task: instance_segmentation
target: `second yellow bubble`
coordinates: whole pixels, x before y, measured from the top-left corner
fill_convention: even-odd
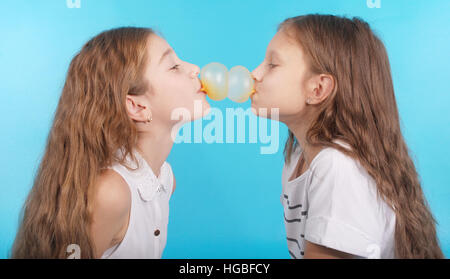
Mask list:
[[[204,90],[211,99],[218,101],[225,99],[226,97],[235,102],[241,103],[247,101],[250,95],[254,93],[254,81],[250,72],[244,66],[236,66],[230,69],[230,71],[221,63],[214,62],[204,66],[201,71],[200,76],[203,87]]]

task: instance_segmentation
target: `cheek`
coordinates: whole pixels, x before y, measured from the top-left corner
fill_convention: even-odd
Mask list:
[[[259,88],[260,91],[252,98],[252,105],[255,109],[264,108],[269,110],[273,108],[278,108],[280,115],[285,115],[298,113],[302,109],[303,97],[303,93],[301,87],[300,80],[289,73],[290,72],[279,71],[265,77],[263,82]]]
[[[155,90],[155,94],[157,98],[162,100],[160,101],[166,101],[166,105],[174,106],[180,106],[189,94],[193,87],[192,84],[188,83],[186,78],[180,75],[174,73],[168,72],[154,79],[153,86]]]
[[[170,106],[173,110],[181,108],[189,112],[191,119],[197,119],[205,115],[207,110],[210,108],[209,104],[206,98],[206,94],[202,93],[198,93],[197,90],[201,83],[197,82],[191,78],[180,78],[172,81],[173,83],[167,93],[170,94],[170,98],[168,106]]]
[[[175,77],[171,78],[161,78],[156,84],[155,82],[153,100],[152,104],[153,110],[159,112],[160,119],[163,121],[173,122],[176,115],[183,114],[183,119],[187,113],[191,119],[196,119],[205,115],[210,107],[206,100],[206,95],[197,93],[196,92],[195,82],[191,79],[180,77]]]
[[[286,79],[286,83],[284,83],[280,89],[280,96],[279,100],[280,108],[280,115],[291,115],[300,113],[304,107],[304,89],[303,91],[301,81],[297,78],[291,77]]]
[[[155,117],[161,120],[166,121],[170,119],[172,111],[177,107],[181,106],[181,104],[178,104],[179,99],[177,95],[179,90],[178,91],[178,86],[174,80],[169,79],[165,76],[162,75],[158,77],[155,76],[152,83],[151,102],[152,111],[155,115]]]

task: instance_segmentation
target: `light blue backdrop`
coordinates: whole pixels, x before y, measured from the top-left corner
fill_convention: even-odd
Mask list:
[[[424,190],[438,223],[438,234],[446,256],[450,256],[450,147],[450,65],[450,31],[449,26],[450,0],[381,0],[381,8],[369,8],[364,0],[353,0],[229,1],[169,1],[81,0],[81,8],[68,9],[65,0],[32,1],[26,0],[1,0],[0,5],[0,90],[2,98],[0,105],[0,117],[2,132],[0,143],[0,258],[5,258],[15,236],[19,211],[29,190],[41,156],[69,63],[72,57],[89,38],[106,29],[129,25],[151,27],[161,31],[181,59],[203,66],[209,62],[218,61],[228,66],[241,65],[253,70],[263,59],[267,44],[275,33],[277,24],[287,17],[310,13],[328,13],[351,16],[359,16],[369,22],[385,42],[390,58],[396,93],[405,137],[413,153],[423,184]],[[164,254],[164,258],[288,258],[283,221],[283,213],[279,198],[281,190],[280,178],[283,161],[282,150],[287,131],[282,125],[279,152],[273,155],[259,155],[260,144],[184,144],[175,145],[168,159],[172,166],[177,179],[177,189],[171,201],[168,243]],[[239,106],[229,101],[210,103],[220,108]],[[251,106],[248,101],[243,108]]]

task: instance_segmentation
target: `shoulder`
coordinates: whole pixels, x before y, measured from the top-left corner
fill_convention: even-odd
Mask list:
[[[314,196],[329,200],[334,205],[340,204],[344,205],[349,202],[355,205],[364,202],[375,205],[378,201],[376,184],[373,178],[359,162],[358,160],[353,158],[334,148],[326,148],[318,154],[311,164],[311,174],[308,192],[310,197]]]
[[[314,178],[319,179],[323,179],[326,177],[343,178],[348,181],[350,179],[361,181],[366,181],[371,179],[364,167],[362,167],[358,160],[348,155],[337,149],[328,147],[322,150],[313,160],[310,167],[313,174]]]
[[[126,181],[115,171],[111,169],[106,169],[100,173],[94,185],[94,207],[97,213],[118,216],[124,215],[128,212],[131,205],[131,193],[128,185]]]
[[[385,210],[386,204],[377,196],[377,189],[375,181],[360,164],[357,160],[334,148],[326,148],[319,153],[310,165],[312,173],[308,188],[308,199],[309,205],[305,233],[305,239],[311,242],[351,254],[366,257],[368,247],[375,244],[380,245],[385,233],[384,228],[389,216],[381,213]]]
[[[122,240],[124,229],[128,224],[128,219],[131,208],[131,193],[127,183],[118,173],[111,169],[106,169],[99,174],[94,184],[93,195],[91,235],[94,242],[96,257],[100,257],[106,249]]]

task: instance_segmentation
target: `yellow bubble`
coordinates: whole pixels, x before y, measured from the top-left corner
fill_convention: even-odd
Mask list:
[[[201,77],[202,88],[212,100],[222,100],[227,97],[232,101],[241,103],[247,101],[250,95],[254,93],[254,81],[250,72],[244,66],[235,66],[228,72],[227,68],[222,64],[214,62],[203,67],[201,71]]]
[[[254,81],[249,71],[245,67],[241,66],[235,66],[229,71],[228,78],[228,98],[235,102],[241,103],[246,101],[253,92],[254,85]]]
[[[201,78],[202,85],[210,98],[217,101],[225,99],[227,97],[228,87],[228,71],[225,65],[219,63],[213,62],[203,67],[200,74]]]

